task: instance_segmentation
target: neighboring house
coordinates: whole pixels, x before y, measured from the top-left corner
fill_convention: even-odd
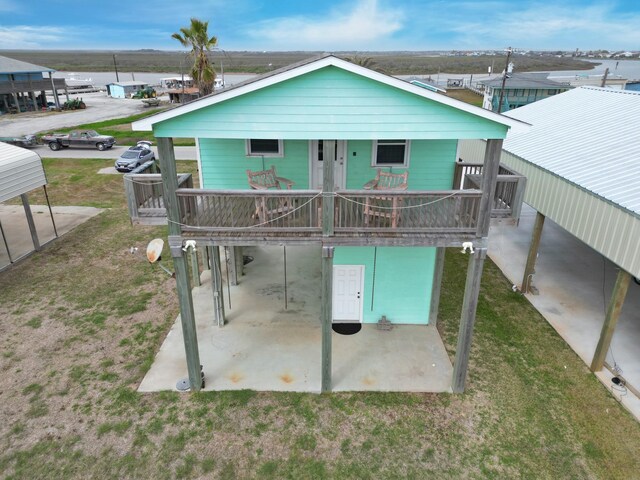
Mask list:
[[[46,91],[52,92],[56,107],[60,107],[58,95],[59,90],[66,91],[65,79],[53,79],[52,74],[55,70],[6,57],[0,55],[0,112],[4,113],[39,110],[48,106]],[[44,73],[49,74],[45,79]]]
[[[567,83],[562,83],[554,81],[548,79],[546,73],[508,73],[505,83],[501,111],[502,112],[511,110],[569,90],[572,87]],[[501,93],[503,90],[502,84],[503,80],[502,76],[493,79],[477,82],[484,87],[483,108],[497,112]]]
[[[520,287],[523,292],[534,291],[535,267],[545,219],[549,219],[618,267],[617,279],[612,291],[606,293],[604,283],[601,296],[608,297],[608,305],[590,368],[595,372],[602,370],[606,360],[611,367],[616,364],[609,349],[632,277],[640,278],[640,149],[640,93],[592,87],[581,87],[516,110],[506,115],[534,125],[528,132],[515,134],[505,141],[502,162],[528,178],[524,201],[537,211],[529,253]],[[622,348],[616,350],[616,360],[628,366],[624,374],[630,386],[640,387],[640,358],[637,347],[640,343],[639,312],[626,310],[633,326],[626,330]],[[468,141],[461,146],[461,155],[465,160],[480,159],[485,149],[483,141]],[[563,337],[584,339],[592,334],[585,324],[576,331],[563,331]],[[599,271],[592,274],[597,278],[603,273]]]
[[[199,389],[199,359],[192,303],[183,248],[190,239],[200,246],[321,245],[322,277],[317,286],[322,296],[322,391],[331,390],[331,323],[340,321],[374,323],[384,316],[395,324],[427,324],[436,317],[445,247],[461,247],[464,242],[472,242],[466,285],[458,285],[465,292],[452,386],[454,393],[464,390],[469,351],[495,188],[502,142],[510,128],[525,128],[529,125],[467,104],[326,54],[273,72],[134,123],[133,130],[152,130],[157,139],[168,217],[170,249],[175,265],[189,375],[193,389]],[[488,139],[482,190],[452,190],[459,139]],[[202,190],[182,189],[178,191],[172,137],[196,137]],[[292,190],[279,189],[250,190],[247,172],[267,171],[275,167],[278,175],[294,182]],[[406,184],[399,189],[368,189],[379,170],[396,175],[406,174]],[[215,269],[219,269],[219,254],[211,253]],[[213,297],[222,298],[221,289]]]
[[[106,85],[108,95],[114,98],[130,98],[134,94],[141,90],[145,89],[149,84],[145,82],[133,81],[124,81],[122,82],[117,82],[111,83]]]

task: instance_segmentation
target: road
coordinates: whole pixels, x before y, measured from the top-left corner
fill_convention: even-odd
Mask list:
[[[132,99],[120,99],[107,97],[105,92],[79,94],[87,105],[87,109],[65,112],[31,112],[14,115],[0,115],[0,131],[2,136],[14,136],[37,133],[43,131],[52,131],[61,128],[129,116],[146,111],[141,101]],[[64,101],[63,94],[60,102]]]
[[[125,146],[115,146],[110,149],[104,151],[100,151],[96,149],[74,148],[68,148],[57,151],[53,151],[47,146],[42,145],[30,149],[35,152],[42,158],[81,158],[104,159],[116,159],[125,151],[130,147]],[[178,146],[174,147],[175,155],[177,160],[196,160],[196,146],[186,147],[182,147]],[[157,157],[157,147],[151,147],[155,152]]]

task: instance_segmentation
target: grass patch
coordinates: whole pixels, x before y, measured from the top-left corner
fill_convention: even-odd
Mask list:
[[[101,161],[46,160],[51,196],[60,199],[56,205],[86,202],[110,208],[0,275],[0,346],[4,383],[2,387],[0,477],[16,479],[39,478],[446,478],[635,479],[640,468],[640,427],[524,298],[514,292],[496,267],[487,260],[480,295],[466,394],[335,393],[328,395],[289,393],[258,393],[253,391],[143,394],[135,390],[178,312],[174,280],[150,267],[144,257],[128,253],[131,246],[143,247],[149,239],[166,235],[166,227],[131,227],[125,208],[120,177],[95,174]],[[438,326],[450,356],[454,353],[468,257],[453,249],[447,252]],[[43,304],[48,313],[36,332],[29,322],[40,317]]]

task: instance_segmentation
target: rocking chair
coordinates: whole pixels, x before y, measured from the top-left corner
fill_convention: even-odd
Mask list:
[[[260,223],[264,223],[278,216],[285,214],[293,209],[292,202],[283,197],[272,199],[266,196],[256,196],[255,201],[256,210],[253,217]],[[246,170],[249,186],[255,190],[266,190],[273,189],[282,190],[282,184],[285,184],[288,191],[295,183],[288,179],[277,176],[275,166],[272,166],[269,170],[257,171]]]
[[[364,216],[364,223],[365,227],[369,226],[370,220],[378,219],[378,227],[382,220],[390,222],[392,228],[397,228],[400,219],[400,215],[397,209],[403,201],[399,196],[374,196],[366,198],[363,212]],[[367,190],[385,190],[383,191],[397,190],[402,191],[408,189],[408,170],[400,174],[387,173],[378,168],[376,178],[366,183],[363,188]]]

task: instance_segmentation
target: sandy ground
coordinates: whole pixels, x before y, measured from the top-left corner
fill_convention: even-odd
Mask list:
[[[20,135],[29,134],[87,123],[128,116],[145,111],[145,108],[140,100],[128,99],[115,99],[107,96],[105,92],[96,92],[77,95],[83,99],[87,106],[86,110],[79,110],[59,113],[53,112],[30,112],[17,115],[6,115],[0,116],[0,131],[2,136]],[[62,94],[59,101],[64,102],[66,98]]]

